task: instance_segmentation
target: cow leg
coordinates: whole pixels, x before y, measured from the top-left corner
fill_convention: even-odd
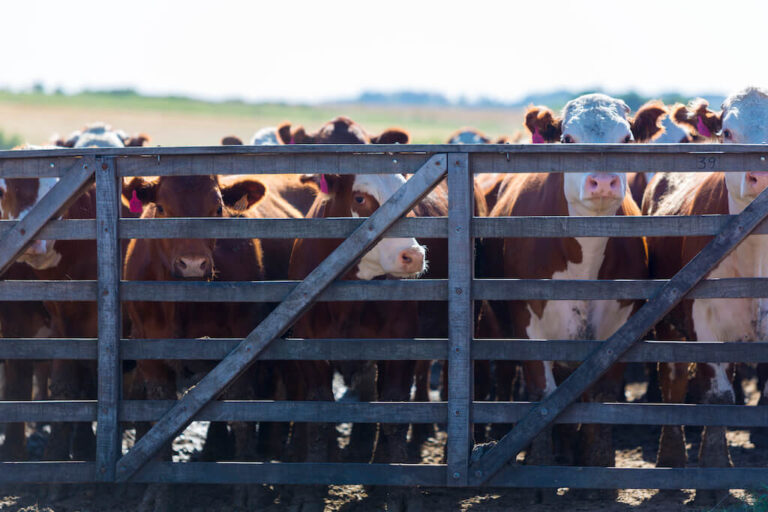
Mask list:
[[[5,400],[12,401],[23,401],[30,400],[32,395],[32,362],[25,360],[5,360]],[[4,445],[0,448],[0,460],[7,461],[21,461],[26,459],[25,426],[23,422],[6,424]]]
[[[163,360],[142,360],[137,362],[137,369],[144,385],[147,400],[176,400],[176,378],[174,373]],[[146,490],[139,508],[139,512],[164,512],[170,509],[172,501],[171,496],[172,486],[165,484],[149,484]],[[163,448],[157,458],[159,460],[171,461],[172,457],[172,447],[170,441]]]
[[[351,394],[355,401],[366,402],[376,401],[376,364],[372,360],[364,362],[346,362],[342,365],[349,380],[349,389],[347,394]],[[350,439],[344,455],[345,460],[352,462],[370,462],[374,449],[376,434],[376,423],[354,423],[351,427]]]
[[[414,378],[415,388],[414,401],[419,402],[429,402],[429,383],[430,377],[431,361],[422,360],[415,363]],[[434,424],[419,423],[411,425],[410,453],[409,460],[416,462],[421,461],[421,447],[426,440],[434,433]]]
[[[336,440],[335,425],[327,423],[295,423],[294,428],[294,439],[301,438],[298,442],[300,448],[305,448],[306,462],[328,462],[331,447],[335,452]],[[332,386],[333,372],[329,363],[325,361],[306,361],[298,364],[298,377],[303,378],[307,401],[334,401]],[[324,500],[327,493],[327,486],[298,486],[290,499],[288,510],[306,512],[323,512],[325,505]]]
[[[531,402],[538,402],[550,395],[556,388],[556,383],[553,371],[553,361],[525,361],[523,365],[523,374]],[[525,459],[525,464],[550,466],[555,464],[553,440],[553,428],[551,424],[536,435],[527,449]],[[556,497],[556,489],[541,489],[533,489],[533,495],[528,498],[532,503],[549,503]],[[509,376],[510,382],[513,377]]]
[[[679,425],[663,425],[659,441],[659,447],[656,464],[657,467],[685,467],[687,459],[684,427]],[[658,363],[658,372],[663,403],[684,403],[688,389],[688,363]]]
[[[77,375],[78,366],[77,361],[69,360],[53,360],[51,371],[51,380],[49,393],[52,400],[75,400],[81,398],[78,387],[79,379]],[[51,424],[51,434],[44,453],[44,460],[53,461],[65,461],[70,459],[70,444],[75,424],[66,422],[56,422]],[[90,423],[86,424],[90,427]]]
[[[697,367],[696,378],[704,381],[702,388],[704,392],[703,403],[734,405],[734,392],[732,382],[734,365],[729,363],[699,363]],[[702,434],[699,452],[699,467],[732,467],[726,437],[726,427],[720,426],[704,426]],[[728,493],[728,489],[720,489],[716,490],[697,490],[695,500],[698,505],[707,505],[720,502]]]
[[[72,451],[74,460],[95,460],[96,444],[96,438],[93,430],[92,423],[76,423],[74,429]],[[80,399],[96,399],[96,365],[92,362],[77,362],[77,370],[80,383]]]
[[[496,360],[494,366],[495,396],[495,401],[506,402],[510,402],[514,401],[513,393],[517,372],[517,362]],[[512,424],[491,424],[490,437],[493,439],[500,439],[512,428]],[[536,367],[535,362],[531,368]]]
[[[482,361],[475,361],[474,366],[474,401],[487,401],[491,399],[492,387],[491,368],[490,361],[486,360]],[[487,424],[479,424],[474,424],[474,430],[473,435],[474,439],[474,443],[484,443],[486,440],[486,434]]]

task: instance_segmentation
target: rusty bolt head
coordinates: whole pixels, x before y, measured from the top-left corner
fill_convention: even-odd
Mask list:
[[[101,167],[103,170],[107,170],[108,169],[108,165],[106,163],[102,163]]]
[[[456,287],[455,292],[457,295],[461,295],[463,292],[462,288],[457,288]]]

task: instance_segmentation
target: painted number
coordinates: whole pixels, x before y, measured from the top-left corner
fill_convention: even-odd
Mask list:
[[[700,157],[697,161],[697,169],[715,169],[718,162],[718,157]]]

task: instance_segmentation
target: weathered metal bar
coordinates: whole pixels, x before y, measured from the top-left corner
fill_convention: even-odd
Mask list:
[[[397,219],[406,213],[444,177],[447,168],[446,155],[435,155],[348,238],[300,284],[285,299],[250,335],[195,386],[188,391],[181,401],[161,419],[117,464],[117,479],[124,482],[139,469],[175,434],[193,418],[195,414],[250,365],[271,341],[282,334],[314,301],[324,289],[354,263],[359,256],[376,242]]]
[[[477,144],[455,145],[450,144],[366,145],[349,144],[303,145],[291,145],[263,146],[204,146],[104,148],[91,148],[0,151],[0,160],[7,160],[38,158],[50,159],[59,157],[104,156],[136,157],[177,156],[218,156],[247,155],[260,156],[269,155],[338,154],[415,154],[458,153],[511,155],[520,154],[555,154],[560,155],[581,154],[600,155],[633,154],[640,159],[645,155],[657,155],[696,154],[707,155],[744,154],[767,155],[765,145],[755,144],[698,144],[694,146],[687,144],[581,144],[557,145],[505,144]]]
[[[768,477],[768,469],[764,468],[619,468],[544,466],[522,466],[507,468],[488,484],[495,487],[558,488],[563,487],[575,488],[614,489],[760,489]]]
[[[0,239],[0,276],[14,262],[45,224],[49,220],[66,207],[77,198],[78,194],[89,181],[94,172],[95,162],[90,158],[78,163],[66,173],[50,191],[30,210],[28,214]]]
[[[472,293],[472,283],[474,263],[474,247],[470,228],[473,211],[473,177],[470,171],[468,156],[461,154],[451,154],[448,159],[449,216],[448,245],[449,277],[448,281],[449,313],[448,390],[448,403],[449,411],[447,429],[448,438],[446,448],[447,467],[446,484],[450,486],[465,486],[468,481],[469,457],[472,444],[472,431],[473,367],[471,355],[471,341],[474,330],[474,319]]]
[[[764,191],[736,217],[698,254],[679,272],[660,289],[658,293],[609,338],[606,343],[596,350],[548,397],[537,407],[526,415],[516,426],[470,467],[473,474],[472,483],[478,484],[487,482],[506,465],[570,404],[577,400],[586,389],[590,386],[634,344],[671,310],[701,280],[741,242],[768,214],[768,191]]]
[[[472,219],[472,236],[482,238],[530,237],[534,238],[561,237],[586,237],[679,236],[684,233],[688,236],[715,236],[730,219],[730,215],[707,215],[703,216],[668,216],[654,217],[628,216],[611,218],[595,217],[483,217]],[[300,219],[197,218],[169,218],[165,219],[121,219],[119,224],[120,238],[192,238],[196,237],[237,238],[347,238],[366,218]],[[447,217],[423,218],[410,217],[398,220],[388,233],[390,237],[447,238]],[[34,239],[59,240],[96,239],[96,220],[79,219],[75,220],[51,220]],[[17,221],[0,221],[0,236],[11,230]],[[762,223],[752,234],[768,234],[768,223]]]
[[[489,217],[473,219],[473,236],[483,238],[504,238],[529,237],[533,238],[584,237],[626,237],[651,236],[713,236],[720,232],[730,219],[730,215],[704,215],[702,216],[653,216],[575,217]],[[768,223],[762,222],[752,234],[768,234]]]
[[[480,279],[472,281],[473,298],[477,300],[520,300],[524,299],[563,300],[648,299],[666,284],[666,280],[581,281],[571,280],[524,280]],[[122,281],[120,287],[121,301],[177,302],[279,302],[294,290],[299,283],[292,281],[239,282],[140,282]],[[447,280],[399,280],[360,282],[336,282],[321,294],[317,301],[352,301],[371,300],[394,301],[401,300],[444,301],[448,299]],[[0,281],[0,301],[96,301],[98,292],[96,281]],[[731,278],[701,281],[687,297],[691,298],[729,298],[768,297],[768,278]]]
[[[196,421],[249,421],[313,422],[321,418],[326,422],[385,423],[446,423],[451,410],[447,402],[363,402],[359,403],[280,401],[214,401],[205,406],[196,417]],[[618,403],[573,403],[554,422],[562,424],[594,423],[624,425],[659,425],[724,426],[745,428],[765,426],[768,421],[768,412],[765,407],[737,405]],[[87,422],[96,420],[98,404],[95,400],[82,401],[0,401],[0,411],[4,422],[32,421],[37,422]],[[473,402],[473,423],[516,423],[539,404],[528,402]],[[120,422],[145,422],[156,421],[175,405],[177,401],[129,400],[120,402],[119,411]]]
[[[97,162],[96,178],[97,254],[98,278],[98,360],[97,364],[98,382],[97,388],[99,407],[98,406],[96,460],[98,468],[96,475],[98,480],[107,482],[113,480],[116,461],[121,449],[121,441],[118,420],[118,408],[122,385],[122,368],[119,355],[119,342],[121,334],[121,313],[119,291],[121,264],[120,241],[118,230],[118,221],[120,214],[120,200],[121,188],[113,157],[106,157]]]
[[[95,476],[96,463],[92,462],[0,462],[0,483],[88,483],[96,481]]]
[[[260,360],[424,360],[447,359],[448,339],[278,339],[265,350]],[[619,361],[626,362],[729,362],[768,363],[768,342],[709,342],[643,341],[632,347]],[[503,340],[473,339],[471,356],[475,360],[543,360],[582,361],[593,351],[602,345],[604,341],[570,340],[539,340],[517,339]],[[242,340],[238,339],[212,339],[173,339],[151,340],[124,339],[120,341],[121,359],[149,359],[219,360],[224,358]],[[36,338],[22,339],[0,338],[0,359],[97,359],[97,339],[44,339]]]

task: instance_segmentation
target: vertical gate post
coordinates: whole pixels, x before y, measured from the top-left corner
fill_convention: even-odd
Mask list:
[[[454,153],[448,155],[449,214],[448,218],[449,290],[448,414],[447,463],[447,486],[464,486],[468,484],[469,457],[472,445],[472,431],[473,369],[470,349],[474,328],[474,312],[471,289],[474,265],[473,239],[471,235],[471,221],[473,213],[474,185],[473,176],[470,171],[468,153]]]
[[[115,467],[121,448],[120,430],[118,420],[118,409],[121,391],[122,374],[118,346],[121,333],[121,322],[119,292],[120,268],[121,264],[118,225],[121,187],[119,186],[114,157],[104,157],[96,160],[96,185],[98,292],[98,393],[96,472],[95,479],[99,481],[113,481],[115,477]]]

